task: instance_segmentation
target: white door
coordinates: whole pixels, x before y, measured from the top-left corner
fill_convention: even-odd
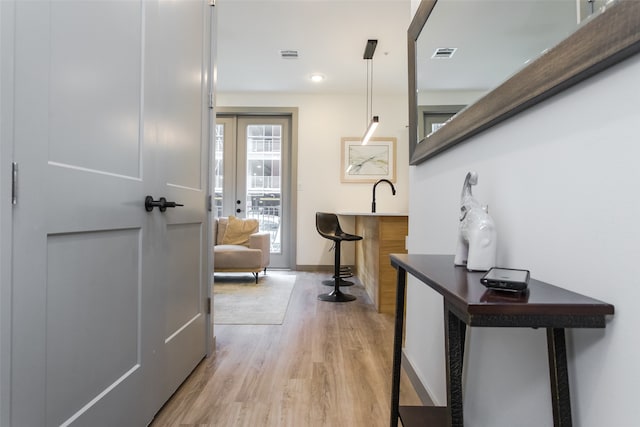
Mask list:
[[[210,7],[207,1],[161,1],[146,3],[146,48],[144,80],[151,90],[146,90],[144,106],[145,126],[146,163],[152,167],[149,175],[151,192],[146,193],[157,200],[161,197],[185,206],[166,209],[163,213],[157,207],[147,217],[151,228],[148,234],[150,245],[143,261],[143,285],[149,293],[149,299],[143,298],[143,316],[148,322],[143,328],[143,335],[150,332],[149,346],[142,344],[154,369],[146,370],[145,391],[147,398],[155,392],[154,400],[148,404],[149,415],[154,414],[179,386],[207,352],[208,297],[210,292],[208,273],[208,217],[207,204],[209,136],[209,120],[212,113],[208,108],[210,39]],[[144,316],[145,303],[149,312]]]
[[[209,10],[204,1],[72,1],[16,2],[15,24],[14,147],[19,170],[18,201],[14,209],[11,412],[12,426],[81,425],[144,426],[206,352],[207,242],[206,207],[208,136],[206,97],[208,90]],[[147,195],[180,203],[185,206],[147,212],[143,203]]]
[[[235,215],[241,217],[256,218],[259,222],[261,231],[269,232],[271,236],[271,250],[270,267],[291,268],[290,243],[291,223],[290,182],[290,140],[291,118],[283,116],[223,116],[217,118],[216,139],[216,166],[215,170],[216,184],[216,207],[219,216]]]

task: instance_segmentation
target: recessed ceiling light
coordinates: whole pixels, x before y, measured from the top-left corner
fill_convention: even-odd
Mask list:
[[[326,77],[322,74],[318,73],[315,73],[310,76],[311,81],[312,81],[316,83],[322,82],[325,78]]]

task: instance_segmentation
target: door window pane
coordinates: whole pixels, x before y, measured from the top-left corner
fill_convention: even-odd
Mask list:
[[[281,228],[280,224],[281,214],[281,174],[280,176],[282,125],[248,125],[247,130],[247,217],[258,219],[261,231],[268,231],[271,235],[271,253],[281,253]]]
[[[224,175],[224,124],[216,124],[215,128],[216,134],[215,132],[214,176],[214,202],[215,216],[219,217],[223,216],[223,201]]]

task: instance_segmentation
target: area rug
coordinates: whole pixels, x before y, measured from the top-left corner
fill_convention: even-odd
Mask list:
[[[275,325],[283,323],[296,277],[292,274],[279,274],[275,272],[269,272],[265,275],[260,274],[258,285],[252,275],[230,275],[216,274],[214,281],[214,324],[263,325]]]

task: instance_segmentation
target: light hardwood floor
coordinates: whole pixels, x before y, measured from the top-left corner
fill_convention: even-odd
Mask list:
[[[389,425],[393,323],[392,316],[377,313],[361,285],[342,289],[359,297],[355,302],[333,303],[318,301],[316,296],[331,289],[320,282],[329,275],[321,273],[299,272],[283,325],[215,325],[217,347],[216,356],[204,360],[157,415],[152,426],[297,427],[345,426],[368,427]],[[406,404],[421,404],[406,379],[401,386],[401,403]]]

